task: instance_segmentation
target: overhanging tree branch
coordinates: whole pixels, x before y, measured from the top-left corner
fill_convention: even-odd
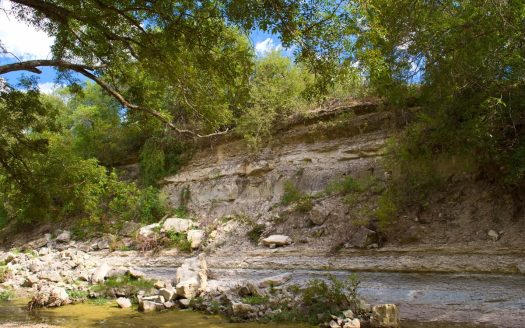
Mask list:
[[[210,134],[202,135],[190,130],[185,129],[181,129],[176,126],[167,118],[159,112],[149,108],[131,103],[118,91],[109,84],[93,73],[91,71],[102,68],[104,66],[92,66],[72,63],[61,60],[31,60],[21,62],[13,63],[0,66],[0,74],[24,70],[39,74],[42,72],[38,67],[46,66],[47,67],[55,67],[63,69],[68,69],[76,72],[95,82],[111,96],[117,100],[122,106],[134,111],[141,111],[146,113],[165,123],[168,127],[181,134],[186,134],[198,138],[205,138],[224,134],[228,133],[228,129]]]

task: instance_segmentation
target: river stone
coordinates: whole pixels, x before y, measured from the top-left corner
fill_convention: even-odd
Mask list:
[[[159,291],[159,295],[163,296],[166,302],[171,301],[174,297],[177,294],[175,289],[173,288],[161,288]]]
[[[60,282],[62,279],[59,273],[55,271],[43,271],[45,272],[41,272],[38,276],[39,279],[43,280],[47,280],[53,282]]]
[[[370,321],[372,328],[400,328],[400,317],[398,307],[394,304],[382,304],[380,305],[376,305],[372,307],[372,313]]]
[[[91,281],[92,283],[96,283],[103,282],[106,277],[108,276],[108,274],[111,269],[111,267],[107,264],[104,262],[94,271],[91,277]]]
[[[174,218],[167,218],[162,227],[162,231],[169,231],[181,233],[182,232],[186,232],[189,230],[193,223],[192,221],[188,219]]]
[[[136,269],[132,268],[127,271],[127,272],[131,278],[137,279],[142,278],[144,277],[144,273]]]
[[[144,300],[140,302],[139,303],[139,311],[141,311],[145,313],[149,312],[153,312],[157,310],[157,304],[159,304],[152,301]],[[159,305],[163,306],[162,305],[162,304]]]
[[[144,226],[139,229],[139,236],[145,238],[147,238],[153,235],[155,232],[154,230],[160,227],[160,224],[158,223],[154,223],[149,225]]]
[[[186,259],[181,266],[177,269],[175,281],[176,287],[177,295],[183,298],[192,299],[199,293],[206,290],[207,286],[207,265],[204,253],[202,253],[197,257]]]
[[[179,299],[178,302],[182,309],[183,307],[183,309],[189,307],[191,301],[188,299],[186,299],[182,298],[184,299]]]
[[[69,242],[71,238],[71,234],[69,231],[65,230],[63,231],[54,239],[58,242],[65,243]]]
[[[488,234],[489,238],[490,236],[494,242],[498,240],[500,236],[499,233],[494,230],[490,229],[492,230],[489,230],[487,234]]]
[[[346,319],[346,321],[344,323],[343,328],[360,328],[361,326],[360,320],[356,318],[357,319]]]
[[[120,297],[116,299],[116,302],[120,308],[128,308],[132,306],[130,299],[124,297]]]
[[[195,249],[200,247],[204,238],[205,233],[204,230],[194,229],[187,231],[187,236],[188,242],[189,240],[191,244],[191,248]]]
[[[292,274],[290,273],[286,273],[275,276],[269,277],[262,279],[259,283],[259,287],[261,288],[265,288],[273,286],[273,287],[282,285],[288,281],[292,278]]]
[[[288,245],[292,243],[292,239],[290,237],[283,235],[272,235],[268,237],[263,239],[262,242],[263,245],[268,246],[274,245],[277,246],[283,246]]]
[[[254,312],[255,309],[252,305],[239,302],[232,302],[231,306],[233,315],[242,318],[248,318],[252,312]]]

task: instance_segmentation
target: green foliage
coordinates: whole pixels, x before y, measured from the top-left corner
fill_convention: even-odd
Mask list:
[[[281,204],[286,206],[298,201],[303,197],[303,193],[297,188],[293,182],[288,180],[289,181],[285,181],[284,186],[284,192],[281,198]]]
[[[329,183],[324,191],[329,195],[337,193],[338,194],[347,195],[356,192],[360,192],[363,190],[363,186],[355,179],[351,176],[348,175],[341,179],[334,180]]]
[[[260,240],[261,236],[265,229],[265,225],[261,224],[255,224],[246,234],[246,235],[250,241],[254,244],[258,244],[259,240]]]
[[[248,296],[241,299],[241,302],[246,304],[255,305],[265,304],[268,303],[269,299],[269,296],[264,296],[254,295],[252,296]]]
[[[141,278],[137,279],[133,278],[127,274],[122,276],[111,277],[101,283],[96,284],[91,287],[91,291],[92,291],[98,294],[100,298],[114,298],[118,295],[124,295],[127,297],[136,297],[137,292],[141,290],[148,291],[152,290],[155,283],[151,280]]]
[[[74,302],[82,302],[88,298],[89,292],[86,290],[68,290],[67,292],[70,299]]]
[[[4,302],[12,300],[15,296],[14,292],[12,290],[6,289],[8,290],[4,290],[0,291],[0,302]]]
[[[330,320],[330,315],[336,315],[342,311],[349,308],[358,313],[359,296],[357,291],[360,283],[358,278],[354,273],[344,281],[338,279],[331,274],[328,278],[328,282],[320,279],[314,279],[308,282],[307,286],[301,291],[302,297],[302,301],[305,308],[301,310],[306,314],[309,322],[315,324],[325,321]]]
[[[268,138],[272,132],[275,124],[279,121],[295,113],[305,112],[307,103],[303,96],[306,89],[306,85],[312,78],[306,71],[299,66],[293,65],[289,58],[283,56],[278,52],[272,52],[266,56],[258,59],[256,63],[255,72],[251,86],[251,103],[245,113],[239,118],[236,129],[238,133],[242,135],[251,146],[257,148],[265,138]]]
[[[7,281],[11,276],[11,270],[5,265],[0,265],[0,283],[3,283]]]
[[[313,208],[313,204],[312,197],[310,196],[302,196],[296,203],[295,207],[294,209],[299,212],[303,213],[307,213]]]
[[[184,252],[191,252],[191,241],[188,240],[187,235],[186,233],[181,232],[167,231],[166,234],[168,246],[176,248]]]

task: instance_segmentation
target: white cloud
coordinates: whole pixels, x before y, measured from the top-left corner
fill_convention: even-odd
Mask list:
[[[258,56],[263,56],[268,53],[274,51],[278,51],[282,49],[282,45],[280,44],[274,44],[274,42],[272,38],[268,38],[263,41],[255,43],[255,51]]]
[[[11,52],[21,59],[45,59],[49,57],[51,52],[50,48],[54,41],[54,38],[48,36],[45,32],[37,30],[32,26],[18,20],[14,15],[10,14],[11,5],[10,1],[4,0],[0,0],[0,31],[0,41],[7,51]],[[5,57],[13,57],[9,54],[0,54],[0,58]]]
[[[44,82],[46,83],[41,83],[38,85],[39,87],[40,92],[46,94],[51,94],[59,88],[61,87],[61,85],[51,82]]]

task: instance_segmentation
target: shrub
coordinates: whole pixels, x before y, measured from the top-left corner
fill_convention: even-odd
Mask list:
[[[127,297],[135,297],[138,291],[142,290],[149,291],[153,289],[154,283],[152,280],[140,278],[136,279],[126,274],[127,275],[123,275],[109,278],[105,281],[92,286],[91,291],[95,292],[101,298],[114,298],[118,295],[124,295]]]
[[[260,240],[261,236],[265,229],[265,225],[261,224],[256,224],[258,225],[253,226],[246,234],[249,240],[254,244],[258,244],[259,240]]]
[[[310,211],[313,207],[313,204],[312,197],[308,196],[302,196],[296,203],[295,210],[296,210],[302,213],[306,213]]]
[[[167,243],[166,241],[167,246],[176,248],[184,252],[191,252],[192,248],[191,247],[191,241],[188,240],[187,235],[186,233],[180,232],[167,231],[166,233]]]
[[[1,291],[0,292],[0,301],[3,302],[9,301],[12,300],[15,296],[14,292],[11,290],[3,290]]]
[[[295,185],[292,181],[285,181],[284,186],[284,192],[281,199],[281,204],[284,205],[289,205],[300,200],[303,196],[303,194]]]
[[[11,270],[5,265],[0,265],[0,283],[3,283],[7,281],[11,276]]]
[[[269,299],[269,296],[264,296],[254,295],[252,296],[248,296],[241,299],[241,302],[246,304],[255,305],[265,304],[268,303]]]
[[[351,176],[346,176],[342,179],[332,180],[326,187],[325,191],[328,195],[337,193],[345,195],[356,192],[359,192],[363,190],[363,186],[356,180]]]

